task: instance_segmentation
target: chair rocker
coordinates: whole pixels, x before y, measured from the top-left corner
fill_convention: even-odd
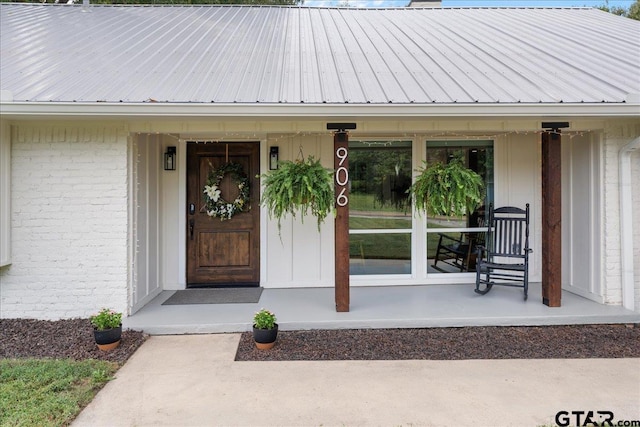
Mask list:
[[[486,246],[478,245],[477,249],[476,272],[476,285],[475,292],[483,295],[489,292],[494,285],[523,287],[525,301],[528,297],[528,265],[529,253],[533,251],[529,247],[529,203],[524,210],[516,207],[503,207],[495,209],[489,208],[488,229],[486,239]]]
[[[473,263],[476,256],[476,251],[475,236],[470,233],[461,233],[459,238],[453,237],[447,234],[439,233],[439,239],[438,244],[434,260],[433,267],[440,271],[445,271],[436,265],[439,261],[450,266],[460,270],[460,272],[469,271],[474,267]]]

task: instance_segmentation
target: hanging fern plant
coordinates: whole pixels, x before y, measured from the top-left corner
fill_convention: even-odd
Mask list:
[[[262,175],[264,189],[260,205],[267,207],[270,217],[278,219],[278,230],[281,226],[281,218],[290,213],[294,218],[298,212],[302,218],[309,213],[317,217],[318,231],[321,224],[334,208],[334,188],[332,171],[323,167],[312,155],[305,160],[287,161],[280,161],[277,169]]]
[[[417,210],[425,212],[429,215],[436,216],[463,216],[474,211],[483,202],[484,184],[482,177],[471,169],[465,167],[460,159],[453,159],[447,165],[438,162],[426,167],[419,170],[420,174],[408,191],[412,196],[415,202]]]

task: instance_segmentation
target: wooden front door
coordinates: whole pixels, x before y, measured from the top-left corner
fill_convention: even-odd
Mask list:
[[[226,142],[197,143],[189,142],[187,148],[187,287],[216,286],[259,286],[259,221],[260,217],[259,200],[259,160],[259,142],[242,143]],[[210,172],[230,163],[239,164],[248,179],[250,206],[245,212],[240,212],[225,220],[207,215],[204,191]],[[233,202],[240,193],[238,182],[231,173],[225,173],[219,185],[220,197],[228,202]]]

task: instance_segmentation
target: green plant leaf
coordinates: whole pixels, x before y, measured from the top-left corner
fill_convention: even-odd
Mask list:
[[[290,214],[294,217],[299,213],[303,221],[310,210],[312,215],[317,217],[318,231],[325,219],[334,209],[334,197],[333,172],[329,169],[324,168],[313,156],[309,156],[305,161],[280,161],[277,169],[260,176],[264,186],[261,205],[267,208],[270,217],[278,219],[278,229],[281,230],[281,220],[285,215]]]
[[[423,168],[418,170],[419,174],[408,191],[411,195],[416,205],[416,210],[435,216],[462,216],[472,212],[482,203],[484,196],[484,183],[482,177],[471,169],[465,167],[459,159],[454,159],[446,165],[439,162],[429,165],[425,162]]]

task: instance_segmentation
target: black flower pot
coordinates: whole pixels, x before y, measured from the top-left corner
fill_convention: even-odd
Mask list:
[[[253,337],[255,342],[258,349],[269,349],[273,347],[277,338],[278,330],[278,324],[276,323],[272,329],[260,329],[253,326]]]
[[[118,326],[119,327],[103,330],[99,330],[94,327],[94,336],[96,343],[101,350],[108,351],[118,346],[120,342],[122,333],[122,325]]]

